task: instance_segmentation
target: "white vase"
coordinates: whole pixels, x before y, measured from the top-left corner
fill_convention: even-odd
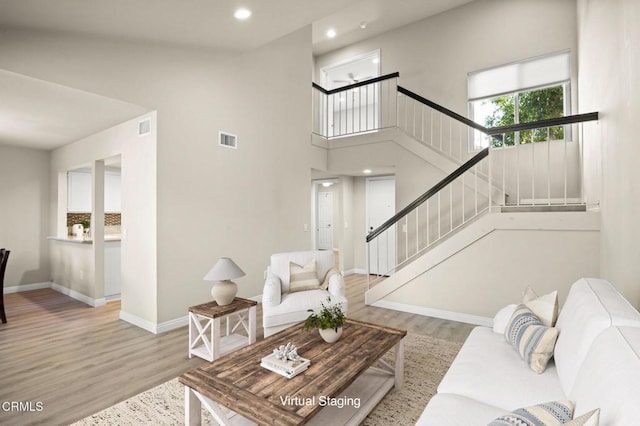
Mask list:
[[[343,331],[343,327],[339,327],[336,332],[333,328],[323,329],[319,329],[319,332],[324,341],[328,343],[333,343],[337,341],[341,336]]]

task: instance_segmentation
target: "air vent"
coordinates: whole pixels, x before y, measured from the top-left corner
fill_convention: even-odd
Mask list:
[[[219,132],[219,145],[222,146],[230,148],[237,149],[237,136],[229,133],[224,132],[220,131],[222,132]]]
[[[150,123],[150,119],[146,119],[144,120],[139,122],[138,125],[138,130],[139,136],[143,136],[149,134],[150,132],[151,125]]]

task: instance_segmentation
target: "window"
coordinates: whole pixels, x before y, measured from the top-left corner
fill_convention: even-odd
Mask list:
[[[570,115],[570,81],[569,52],[562,52],[476,72],[468,74],[469,92],[469,108],[471,117],[474,121],[487,127],[496,127],[531,122]],[[552,128],[538,129],[505,134],[504,141],[505,146],[550,140],[560,140],[566,138],[564,125]],[[474,136],[470,142],[472,151],[488,146],[489,142],[488,138],[479,132],[475,132]],[[492,146],[502,146],[503,141],[492,139]]]

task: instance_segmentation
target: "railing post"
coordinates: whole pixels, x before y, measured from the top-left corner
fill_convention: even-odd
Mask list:
[[[489,147],[487,159],[488,163],[488,209],[489,213],[491,213],[493,198],[492,194],[493,190],[492,179],[493,179],[492,174],[492,158],[491,151],[492,153],[491,142],[491,136],[489,139]]]
[[[368,241],[366,245],[367,249],[367,290],[370,290],[371,272],[371,258],[370,254],[371,248],[370,243],[371,245],[371,241]]]

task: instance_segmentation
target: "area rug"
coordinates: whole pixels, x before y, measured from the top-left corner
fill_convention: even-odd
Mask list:
[[[368,416],[362,424],[371,426],[400,424],[404,425],[415,424],[431,397],[435,394],[437,387],[462,345],[431,337],[412,334],[408,334],[405,340],[405,369],[404,384],[400,390],[393,388]],[[73,425],[173,425],[184,424],[184,388],[176,378],[77,422]],[[202,425],[217,425],[211,415],[203,408]],[[388,353],[385,357],[392,362],[394,357]]]

